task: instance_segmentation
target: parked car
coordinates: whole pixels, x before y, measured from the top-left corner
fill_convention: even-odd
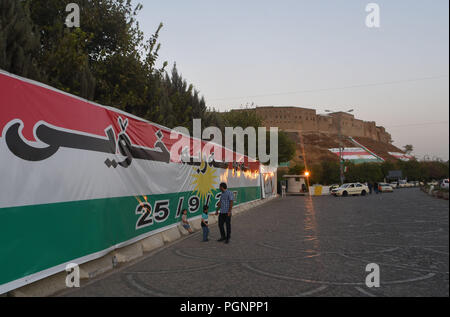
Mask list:
[[[397,182],[392,182],[389,184],[393,189],[397,188]]]
[[[449,189],[449,179],[444,179],[442,180],[441,180],[439,184],[440,188],[447,189]]]
[[[379,188],[379,191],[382,192],[393,192],[393,188],[390,184],[384,183],[380,183],[378,184]]]
[[[360,183],[346,183],[337,188],[332,190],[331,194],[335,196],[341,196],[358,195],[365,196],[369,191],[369,187]]]
[[[333,189],[339,188],[341,186],[338,184],[333,184],[329,186],[329,189],[330,193],[331,193]]]

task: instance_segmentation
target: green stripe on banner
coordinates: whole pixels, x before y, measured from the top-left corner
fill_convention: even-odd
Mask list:
[[[346,161],[350,161],[354,164],[368,163],[375,162],[381,162],[378,159],[374,158],[372,159],[358,159],[348,160]]]
[[[188,217],[200,216],[203,203],[191,192],[155,195],[120,197],[17,207],[5,208],[0,209],[0,253],[2,257],[0,264],[0,286],[4,284],[87,255],[104,250],[142,235],[174,224],[180,221],[182,215],[176,215],[179,207],[188,209]],[[235,205],[261,198],[260,187],[229,188],[236,196]],[[151,217],[137,209],[141,202],[146,203],[146,198],[149,205],[152,209]],[[214,211],[219,191],[215,190],[210,198],[209,208],[210,212]]]

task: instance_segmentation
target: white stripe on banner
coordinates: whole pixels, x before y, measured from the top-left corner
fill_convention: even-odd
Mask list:
[[[156,194],[162,194],[189,191],[194,190],[193,179],[190,175],[196,173],[193,166],[174,163],[167,163],[144,160],[134,159],[129,167],[125,168],[119,166],[115,168],[107,166],[104,162],[107,158],[111,159],[119,157],[111,154],[66,148],[61,148],[51,157],[43,161],[33,162],[19,159],[9,151],[4,139],[0,139],[0,167],[2,179],[8,179],[7,186],[3,186],[0,192],[0,208],[30,205],[95,199]],[[239,187],[260,186],[260,177],[248,177],[242,173],[237,177],[232,175],[232,170],[216,169],[216,174],[217,189],[220,182],[225,180],[230,188]]]
[[[365,159],[369,159],[376,160],[376,158],[374,156],[370,155],[343,155],[343,158],[347,160],[352,160]]]
[[[358,147],[345,147],[347,148],[343,148],[343,152],[367,152],[363,149]],[[339,148],[333,148],[329,149],[331,152],[335,153],[339,153]]]

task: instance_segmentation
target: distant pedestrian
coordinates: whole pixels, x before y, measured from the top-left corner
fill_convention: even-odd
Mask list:
[[[208,206],[204,204],[203,209],[202,217],[201,221],[201,225],[203,233],[203,242],[209,241],[208,238],[209,231],[208,222]]]
[[[182,217],[181,219],[183,228],[187,230],[189,233],[193,233],[193,231],[187,219],[187,209],[183,209],[182,212]]]
[[[372,182],[368,182],[369,194],[372,194],[373,189],[373,185]]]
[[[304,183],[302,183],[302,192],[305,193],[306,193],[307,189],[306,184]]]
[[[378,194],[379,193],[379,189],[378,184],[376,181],[374,184],[374,188],[375,194]]]
[[[286,184],[283,180],[283,182],[281,182],[281,196],[284,197],[286,196]]]
[[[233,204],[233,198],[234,200],[233,193],[227,189],[227,183],[221,183],[219,188],[221,192],[220,200],[218,204],[218,207],[216,211],[216,215],[219,214],[218,224],[221,236],[218,240],[219,242],[224,241],[228,244],[230,239],[231,231],[231,216]],[[226,233],[225,235],[224,225],[226,225]],[[220,209],[220,214],[219,212]]]

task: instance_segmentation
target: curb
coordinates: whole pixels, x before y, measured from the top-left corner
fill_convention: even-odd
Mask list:
[[[420,190],[429,196],[436,198],[447,200],[449,200],[449,192],[445,192],[438,190],[433,189],[427,190],[423,187],[421,187]]]

